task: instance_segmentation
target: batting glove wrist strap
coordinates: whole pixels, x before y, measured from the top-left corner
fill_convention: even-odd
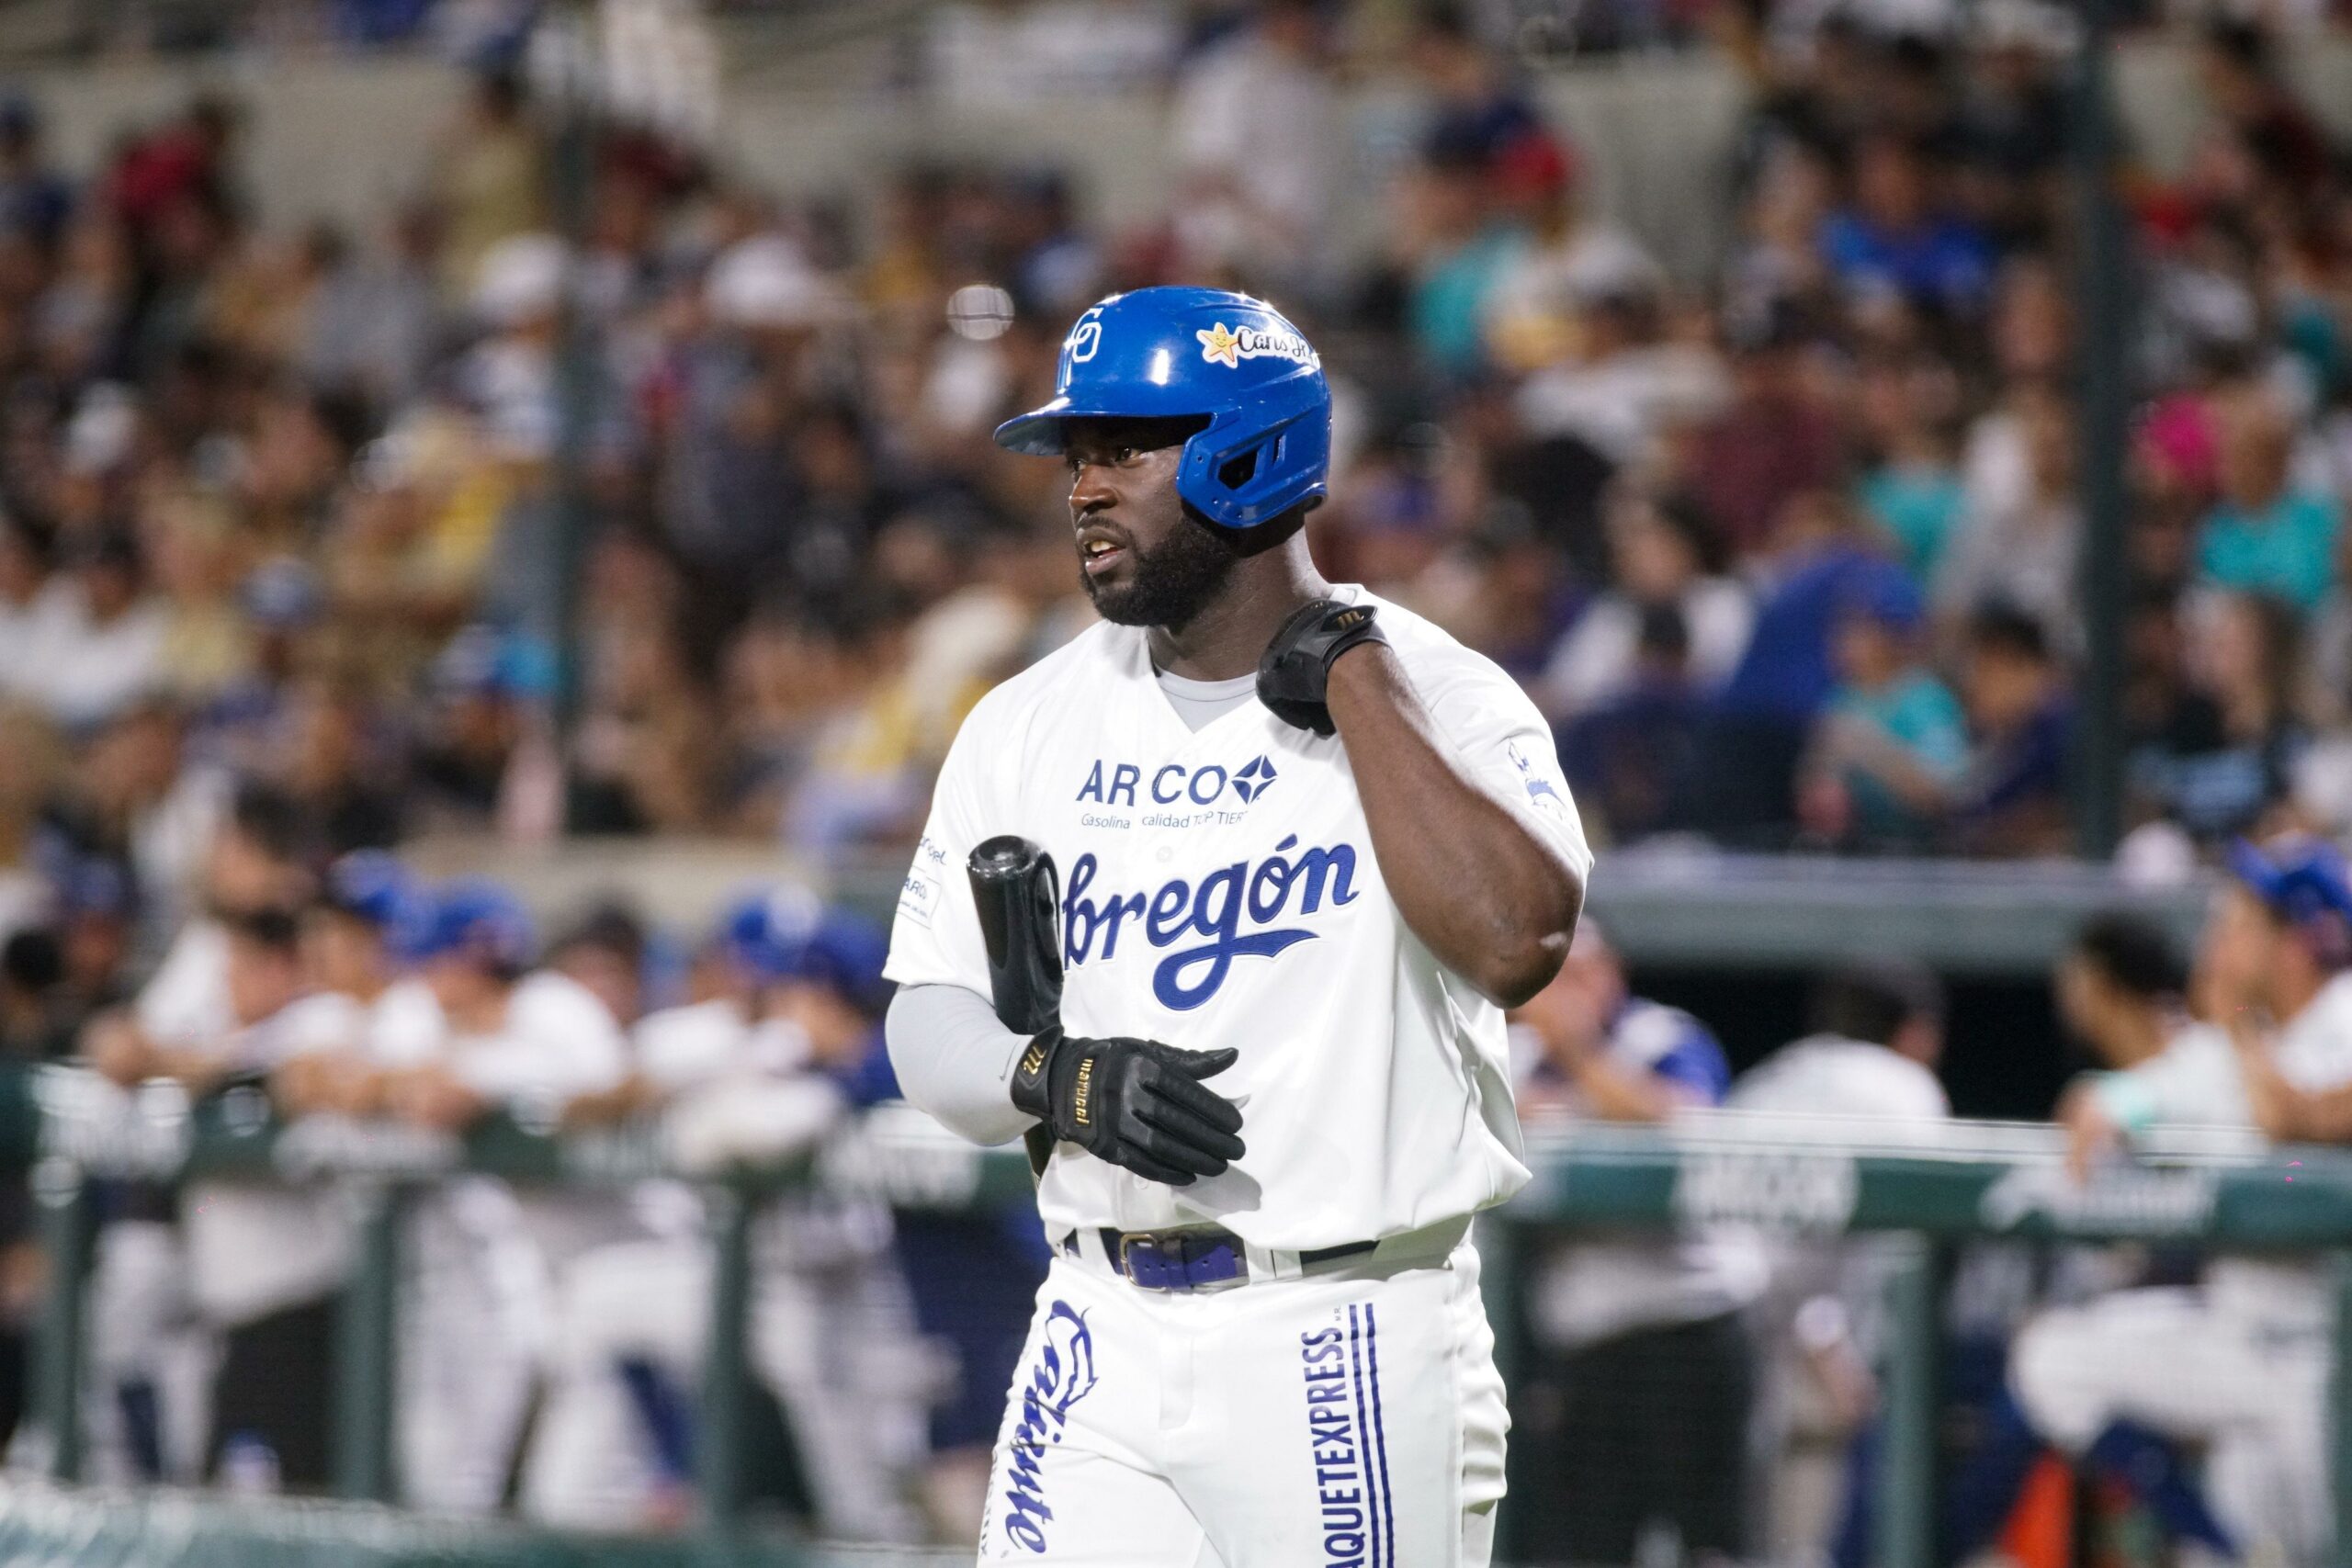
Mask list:
[[[1244,1154],[1238,1109],[1200,1082],[1234,1065],[1236,1051],[1193,1052],[1136,1038],[1071,1038],[1055,1025],[1035,1036],[1016,1065],[1010,1095],[1013,1103],[1048,1126],[1057,1141],[1073,1143],[1099,1157],[1151,1179],[1177,1186],[1220,1174]]]
[[[1324,599],[1306,604],[1288,616],[1271,640],[1259,667],[1257,689],[1261,702],[1284,722],[1327,738],[1335,730],[1326,700],[1329,667],[1341,653],[1363,643],[1388,641],[1376,622],[1374,606]]]

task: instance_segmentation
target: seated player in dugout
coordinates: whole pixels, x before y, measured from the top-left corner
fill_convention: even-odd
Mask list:
[[[979,1550],[984,1559],[1270,1568],[1303,1563],[1487,1564],[1503,1483],[1504,1393],[1480,1301],[1470,1220],[1528,1180],[1510,1079],[1503,1011],[1541,991],[1566,955],[1591,860],[1542,714],[1503,671],[1414,614],[1316,570],[1306,522],[1327,488],[1331,398],[1306,336],[1262,300],[1209,289],[1159,287],[1113,297],[1084,311],[1063,342],[1054,398],[997,431],[1000,446],[1066,465],[1075,564],[1102,622],[981,699],[951,748],[897,913],[888,1046],[907,1097],[968,1138],[992,1144],[1046,1130],[1038,1205],[1054,1252],[995,1453]],[[1058,868],[1059,1016],[1034,1032],[1001,1023],[967,862],[977,846],[1006,834],[1040,845]]]

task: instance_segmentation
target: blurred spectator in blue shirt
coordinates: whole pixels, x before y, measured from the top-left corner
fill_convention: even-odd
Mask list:
[[[1513,76],[1505,60],[1479,38],[1468,6],[1447,0],[1423,5],[1416,17],[1409,47],[1410,62],[1433,97],[1432,117],[1429,129],[1430,146],[1456,148],[1483,163],[1491,163],[1514,142],[1544,130],[1539,115]]]
[[[1838,681],[1832,656],[1833,634],[1845,605],[1859,595],[1898,592],[1909,582],[1901,570],[1867,548],[1850,508],[1837,491],[1804,491],[1789,503],[1776,531],[1782,544],[1774,578],[1762,589],[1748,645],[1705,721],[1686,807],[1691,827],[1724,839],[1761,847],[1783,847],[1797,824],[1792,782],[1815,719],[1830,699]]]
[[[1690,633],[1683,611],[1671,602],[1645,605],[1638,610],[1630,669],[1625,685],[1609,699],[1575,718],[1560,732],[1559,757],[1589,824],[1612,842],[1628,841],[1673,826],[1679,787],[1693,764],[1705,704],[1691,678]]]
[[[1917,589],[1896,571],[1858,576],[1840,606],[1833,645],[1839,682],[1815,731],[1799,801],[1808,827],[1829,840],[1869,846],[1925,847],[1967,756],[1963,714],[1950,690],[1920,662],[1917,644],[1925,610]]]
[[[71,186],[48,164],[39,110],[25,97],[11,96],[0,99],[0,231],[20,238],[46,253],[62,234],[74,205]]]
[[[1991,286],[1993,254],[1985,236],[1969,220],[1938,206],[1933,175],[1920,148],[1896,135],[1880,134],[1863,141],[1854,156],[1854,202],[1827,218],[1819,239],[1824,258],[1845,291],[1862,299],[1893,293],[1914,304],[1955,314],[1973,314],[1983,307]]]
[[[1893,594],[1905,580],[1900,570],[1871,551],[1859,536],[1852,514],[1840,498],[1826,492],[1806,492],[1790,503],[1780,526],[1784,547],[1775,578],[1762,592],[1747,650],[1734,670],[1723,694],[1722,705],[1729,711],[1808,722],[1826,702],[1838,680],[1832,660],[1832,636],[1838,615],[1851,599],[1874,592]]]
[[[1970,759],[1953,800],[1953,834],[1961,849],[1978,853],[2020,855],[2063,852],[2067,846],[2069,764],[2073,740],[2074,706],[2062,672],[2039,620],[2012,607],[1994,604],[1979,610],[1969,624],[1960,673],[1961,695],[1971,726]]]

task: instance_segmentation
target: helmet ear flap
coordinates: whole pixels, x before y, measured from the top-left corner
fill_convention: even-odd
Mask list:
[[[1320,492],[1320,457],[1301,450],[1312,447],[1311,434],[1294,414],[1270,428],[1248,433],[1236,446],[1216,445],[1221,433],[1215,424],[1193,439],[1178,485],[1184,499],[1216,524],[1227,528],[1248,528],[1288,510],[1309,494]]]

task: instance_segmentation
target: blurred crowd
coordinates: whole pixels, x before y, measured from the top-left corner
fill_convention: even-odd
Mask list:
[[[1737,241],[1701,284],[1679,283],[1592,202],[1578,154],[1474,9],[1417,7],[1380,67],[1422,107],[1374,258],[1333,266],[1330,171],[1361,163],[1335,96],[1355,72],[1348,6],[1274,0],[1222,17],[1172,70],[1166,220],[1106,231],[1056,170],[951,161],[879,171],[871,201],[777,203],[707,155],[616,121],[583,147],[538,107],[520,73],[487,69],[377,232],[271,232],[251,220],[238,106],[213,96],[124,135],[104,167],[69,177],[25,101],[0,112],[0,926],[95,899],[128,899],[149,958],[186,908],[193,852],[241,778],[300,798],[327,853],[432,832],[745,835],[821,858],[902,849],[949,737],[976,694],[1082,624],[1057,476],[989,444],[998,416],[1041,396],[1065,322],[1104,290],[1179,277],[1260,288],[1307,324],[1339,388],[1340,462],[1314,536],[1323,564],[1430,615],[1520,676],[1551,716],[1589,830],[1604,843],[1679,833],[1755,847],[2039,855],[2073,844],[2082,530],[2064,16],[2016,0],[1973,7],[1940,33],[1872,31],[1873,9],[1834,10],[1800,33],[1728,6],[1709,22],[1752,91],[1736,161]],[[2201,129],[2177,176],[2132,183],[2134,319],[2124,717],[2132,818],[2176,860],[2235,834],[2352,820],[2352,605],[2336,568],[2352,447],[2346,344],[2352,203],[2342,151],[2285,84],[2270,33],[2225,18],[2194,35]]]

